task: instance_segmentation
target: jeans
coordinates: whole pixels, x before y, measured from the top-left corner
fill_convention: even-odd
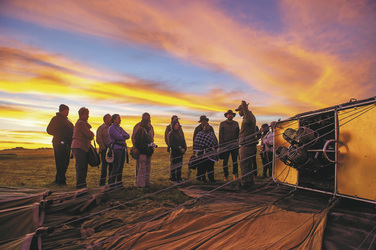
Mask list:
[[[228,167],[228,161],[231,154],[233,168],[233,172],[232,172],[234,175],[238,173],[238,159],[237,161],[238,153],[238,149],[237,149],[229,151],[225,152],[224,151],[223,162],[223,166],[224,176],[227,177],[229,176]]]
[[[71,148],[70,150],[70,145],[66,144],[62,144],[59,142],[55,142],[57,143],[53,143],[54,153],[55,158],[56,170],[55,182],[60,185],[65,185],[66,183],[66,179],[65,175],[68,167],[69,166],[70,156]]]
[[[208,177],[209,181],[213,182],[215,181],[214,176],[214,168],[215,162],[205,157],[201,159],[200,160],[197,166],[197,179],[199,180],[206,181],[206,174]],[[204,156],[203,155],[202,153],[198,153],[198,155],[196,155],[200,158]]]
[[[106,181],[107,173],[107,167],[108,169],[108,173],[109,177],[111,172],[112,172],[113,167],[113,163],[107,163],[106,158],[106,150],[103,150],[100,152],[102,165],[101,166],[101,174],[100,179],[99,186],[101,186],[105,185]],[[109,179],[108,182],[109,184]]]
[[[114,155],[113,168],[110,174],[109,183],[110,184],[112,184],[116,182],[121,182],[122,180],[122,174],[124,166],[125,160],[125,149],[113,149]]]
[[[181,172],[182,166],[183,156],[181,156],[173,157],[171,154],[170,159],[170,180],[173,181],[180,181],[182,180],[181,176]]]
[[[76,160],[75,169],[76,167],[76,187],[77,189],[86,188],[86,180],[88,168],[87,152],[84,151],[84,150],[77,148],[73,148],[72,151]]]
[[[139,187],[146,187],[150,185],[150,178],[151,160],[152,156],[148,156],[144,154],[140,154],[140,158],[139,156],[136,174],[136,186]]]
[[[272,166],[273,156],[273,152],[264,152],[261,154],[263,165],[263,177],[267,177],[267,173],[269,170],[269,177],[273,176],[272,175]]]
[[[244,186],[250,186],[254,184],[254,174],[250,174],[253,170],[252,168],[253,158],[256,158],[257,148],[257,147],[252,145],[250,146],[242,146],[240,149],[240,162],[241,176],[242,174],[241,180],[241,184]]]

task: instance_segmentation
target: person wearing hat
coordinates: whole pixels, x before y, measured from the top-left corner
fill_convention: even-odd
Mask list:
[[[151,120],[151,117],[149,113],[146,112],[142,114],[141,121],[136,124],[133,128],[131,139],[132,141],[132,145],[135,145],[135,137],[136,133],[138,130],[143,119],[144,120]],[[150,123],[150,130],[149,132],[152,140],[154,143],[154,130],[152,125]],[[136,159],[136,177],[139,176],[138,171],[140,168],[140,164],[139,159]]]
[[[133,128],[132,136],[131,138],[133,146],[135,143],[135,135],[140,125],[142,120],[147,119],[151,120],[151,117],[149,113],[146,112],[142,114],[141,121],[136,124]],[[152,124],[150,130],[150,135],[151,135],[153,142],[154,140],[154,130]]]
[[[238,108],[234,111],[238,111],[240,116],[243,117],[241,127],[239,134],[240,154],[240,162],[241,176],[242,174],[241,181],[242,187],[246,189],[254,185],[255,181],[254,180],[254,174],[250,174],[253,171],[252,166],[253,158],[257,157],[256,156],[257,150],[257,144],[254,143],[256,134],[256,119],[254,115],[248,108],[248,104],[244,101],[242,101]]]
[[[157,146],[154,143],[151,133],[151,129],[152,127],[150,119],[144,118],[141,122],[139,127],[135,134],[135,141],[134,145],[140,153],[138,161],[138,169],[136,172],[136,183],[135,183],[137,187],[146,187],[150,186],[150,179],[151,161],[154,150]]]
[[[215,183],[216,181],[214,177],[214,166],[217,159],[217,153],[218,141],[213,131],[211,131],[209,123],[206,123],[203,128],[203,130],[198,133],[193,143],[193,149],[196,154],[197,152],[197,157],[199,161],[197,164],[197,180],[201,181],[206,182],[206,175],[211,183]]]
[[[224,181],[228,181],[229,172],[228,171],[228,161],[231,154],[232,162],[234,180],[238,178],[238,154],[239,146],[238,142],[239,134],[239,126],[238,122],[232,119],[237,115],[232,110],[228,110],[224,115],[227,119],[220,123],[219,132],[219,154],[223,160]]]
[[[59,107],[59,111],[51,120],[46,129],[47,133],[53,136],[52,142],[54,150],[55,161],[56,167],[56,174],[54,183],[60,185],[66,185],[66,179],[65,175],[69,165],[71,150],[71,146],[74,127],[73,123],[68,119],[69,111],[69,107],[62,103]]]
[[[169,137],[169,133],[173,130],[173,126],[172,125],[175,121],[179,121],[179,119],[177,115],[173,115],[171,118],[171,122],[170,124],[166,126],[165,133],[164,138],[165,136],[165,142],[167,146],[167,152],[170,152]],[[184,138],[184,134],[181,126],[179,122],[179,132]]]
[[[210,119],[205,116],[207,115],[201,115],[199,121],[197,121],[201,124],[197,126],[194,131],[193,138],[193,142],[194,142],[196,137],[198,133],[204,130],[204,126],[208,123],[209,120]],[[211,131],[215,134],[213,127],[210,124],[209,126],[209,131]]]

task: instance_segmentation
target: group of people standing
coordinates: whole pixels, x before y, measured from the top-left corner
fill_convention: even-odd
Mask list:
[[[76,189],[86,188],[86,180],[88,168],[88,153],[91,143],[94,138],[94,133],[90,130],[91,126],[88,122],[89,114],[89,110],[83,106],[78,112],[79,118],[74,126],[68,119],[69,111],[69,107],[63,103],[59,107],[59,111],[51,120],[47,128],[47,133],[54,136],[52,141],[54,150],[56,169],[56,175],[54,183],[58,185],[66,185],[66,179],[65,175],[69,164],[71,152],[71,150],[76,160]],[[121,118],[119,114],[106,114],[103,118],[104,123],[97,129],[96,140],[99,146],[99,150],[102,164],[99,185],[102,186],[106,184],[107,174],[108,172],[108,184],[112,186],[122,186],[122,175],[125,161],[128,161],[127,145],[126,140],[130,139],[130,135],[120,126],[121,122]],[[154,151],[154,132],[150,120],[150,115],[146,113],[142,115],[142,120],[134,128],[132,137],[132,141],[139,151],[139,157],[136,163],[137,170],[136,183],[137,186],[144,187],[149,185],[151,156]],[[113,154],[113,162],[108,163],[106,159],[106,153],[109,148]]]
[[[254,179],[257,174],[256,154],[258,141],[261,137],[261,155],[264,168],[262,176],[266,177],[268,169],[271,176],[271,168],[273,136],[267,124],[263,124],[259,131],[256,125],[256,119],[253,113],[249,110],[247,102],[243,101],[236,110],[242,118],[241,128],[233,118],[237,115],[230,109],[224,115],[227,119],[220,123],[218,140],[208,118],[204,115],[200,116],[199,125],[195,128],[193,136],[193,151],[198,160],[196,165],[197,171],[197,180],[207,182],[206,176],[212,183],[216,182],[214,175],[214,165],[218,158],[223,159],[223,166],[224,180],[229,181],[229,171],[228,161],[231,155],[233,179],[239,178],[238,169],[238,156],[240,152],[241,185],[245,188],[251,187],[254,183]],[[133,129],[132,137],[120,126],[121,118],[119,114],[106,114],[103,118],[103,124],[97,129],[96,136],[102,163],[99,185],[104,186],[108,175],[108,184],[114,186],[122,185],[122,174],[125,162],[129,162],[126,141],[131,138],[133,146],[137,149],[139,155],[136,160],[136,186],[145,187],[150,185],[150,178],[151,158],[155,148],[154,139],[154,132],[149,113],[144,113],[140,122],[135,125]],[[76,188],[85,188],[88,165],[88,153],[91,142],[94,138],[94,133],[90,130],[91,126],[88,122],[89,110],[83,106],[78,112],[79,118],[74,126],[68,119],[69,109],[67,105],[61,104],[58,112],[51,120],[46,131],[53,136],[53,144],[56,166],[56,172],[55,183],[59,185],[66,185],[65,175],[69,162],[71,149],[76,160]],[[175,114],[171,118],[171,122],[165,129],[165,140],[170,157],[170,180],[178,183],[182,181],[182,173],[183,157],[187,150],[187,146],[183,130],[178,118]],[[114,161],[109,164],[106,159],[107,150],[112,149]]]
[[[273,135],[269,129],[269,125],[264,123],[260,131],[256,123],[256,119],[253,113],[248,108],[248,104],[244,100],[236,110],[242,118],[241,128],[238,122],[232,119],[237,115],[232,110],[228,110],[224,115],[227,119],[220,123],[219,132],[219,139],[218,141],[213,128],[209,123],[209,119],[203,114],[199,120],[200,125],[195,128],[193,136],[193,146],[194,156],[198,159],[195,165],[197,169],[197,180],[207,182],[206,176],[211,183],[216,182],[214,175],[214,165],[218,158],[223,159],[223,166],[224,180],[229,182],[229,158],[232,158],[232,171],[234,180],[239,178],[238,169],[238,157],[240,152],[240,159],[241,179],[242,187],[246,188],[251,187],[254,183],[254,178],[257,177],[257,165],[256,158],[258,141],[261,139],[261,149],[260,153],[263,164],[263,178],[268,177],[267,172],[269,169],[269,176],[272,175],[271,171],[273,151]],[[183,155],[187,149],[183,131],[178,117],[175,115],[171,117],[171,123],[166,127],[165,134],[165,140],[171,161],[170,168],[170,180],[174,182],[181,182],[181,171]]]

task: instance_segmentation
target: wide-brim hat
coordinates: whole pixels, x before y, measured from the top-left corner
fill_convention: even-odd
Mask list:
[[[206,117],[206,115],[202,115],[201,117],[200,115],[200,118],[198,122],[200,123],[201,122],[204,120],[209,121],[209,118]]]
[[[228,110],[224,115],[227,119],[227,115],[230,114],[232,114],[235,118],[236,114],[236,112],[235,114],[232,110]]]
[[[237,111],[243,110],[243,109],[242,105],[238,105],[240,106],[236,109],[234,110]]]

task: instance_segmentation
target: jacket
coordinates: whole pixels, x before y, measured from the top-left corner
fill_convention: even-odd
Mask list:
[[[254,143],[255,139],[256,125],[256,119],[252,112],[248,110],[244,110],[244,114],[241,127],[239,134],[239,144],[243,146],[255,146],[256,144]]]
[[[99,126],[96,132],[96,142],[98,143],[99,147],[99,152],[106,150],[109,145],[107,145],[106,141],[107,139],[109,126],[106,124],[104,123],[100,126]]]
[[[140,124],[140,122],[136,124],[133,129],[132,136],[132,144],[135,145],[135,136]],[[152,124],[149,132],[153,141],[154,141],[154,130]]]
[[[113,149],[120,149],[128,147],[125,141],[130,138],[130,135],[126,132],[125,132],[123,128],[118,125],[114,124],[112,124],[109,128],[108,132],[109,144],[113,144]]]
[[[153,155],[154,149],[150,144],[153,142],[150,132],[147,132],[145,128],[141,127],[139,127],[135,135],[135,144],[136,148],[140,151],[140,154],[143,154],[149,156]]]
[[[230,122],[227,120],[220,123],[219,134],[219,145],[227,143],[226,144],[226,145],[231,142],[231,144],[238,145],[238,141],[237,140],[239,137],[239,131],[240,131],[238,122],[233,120],[234,121]]]
[[[266,152],[272,152],[273,150],[273,137],[274,139],[273,133],[272,131],[268,131],[261,139],[261,148]]]
[[[86,120],[79,119],[76,123],[74,127],[73,135],[73,139],[71,148],[77,148],[81,149],[87,153],[91,144],[91,141],[94,137],[94,133],[90,130],[91,126]]]
[[[53,141],[52,139],[53,144],[63,142],[69,145],[72,143],[72,138],[73,134],[74,126],[70,120],[66,117],[62,115],[58,112],[51,120],[46,129],[46,130],[48,134],[53,135]]]
[[[167,146],[167,151],[170,152],[169,135],[172,130],[172,123],[168,125],[167,124],[165,131],[165,142]],[[178,131],[180,135],[184,137],[184,133],[182,129],[182,127],[180,124],[179,127]]]
[[[171,149],[171,155],[174,157],[182,156],[184,153],[181,152],[181,149],[187,150],[187,147],[184,135],[179,129],[177,130],[173,130],[168,134],[168,138],[169,146]]]

